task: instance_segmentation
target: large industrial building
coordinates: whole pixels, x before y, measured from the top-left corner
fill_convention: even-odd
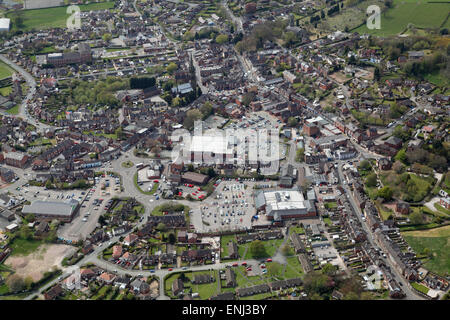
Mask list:
[[[295,188],[294,189],[274,191],[261,191],[256,194],[255,199],[255,206],[258,212],[265,211],[268,220],[279,221],[290,219],[298,219],[314,217],[318,214],[314,202],[314,200],[310,199],[309,200],[305,199],[302,193],[299,189]]]
[[[25,205],[22,210],[23,215],[31,214],[35,216],[38,220],[51,220],[55,219],[59,220],[63,222],[70,222],[73,218],[79,209],[79,201],[72,199],[68,201],[44,201],[40,200],[32,202],[30,205]]]

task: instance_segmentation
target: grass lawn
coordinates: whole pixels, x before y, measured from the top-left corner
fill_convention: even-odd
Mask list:
[[[411,283],[412,288],[413,287],[420,292],[425,293],[423,294],[427,294],[429,290],[428,288],[416,282],[412,282],[414,283]]]
[[[279,248],[283,241],[283,239],[274,239],[276,240],[272,240],[262,241],[264,245],[266,251],[266,255],[261,258],[271,257],[275,254],[278,248]],[[238,245],[238,249],[239,255],[241,259],[255,259],[252,254],[251,249],[250,251],[251,242],[248,243],[240,245]],[[245,248],[249,248],[247,250],[247,252]]]
[[[27,255],[36,251],[36,249],[44,242],[40,241],[32,240],[19,239],[15,239],[10,245],[11,250],[12,248],[11,255],[11,256],[18,255]]]
[[[294,232],[298,234],[303,234],[305,233],[303,228],[298,226],[294,227],[292,227],[289,229],[289,233],[290,235],[293,231]]]
[[[327,217],[323,219],[324,223],[328,226],[332,226],[332,222],[330,218],[328,217]]]
[[[20,105],[18,103],[17,105],[5,111],[8,113],[12,115],[16,115],[19,114]]]
[[[50,28],[59,27],[63,28],[66,27],[66,22],[70,15],[67,12],[67,7],[66,6],[60,7],[28,10],[23,10],[22,14],[24,22],[21,30],[26,31],[33,29],[41,29],[39,30]],[[114,1],[106,1],[108,2],[97,3],[93,3],[85,5],[79,5],[81,11],[102,10],[106,9],[110,9],[114,7]],[[8,13],[6,16],[9,18],[13,18],[15,13]]]
[[[390,186],[394,192],[394,197],[410,202],[419,202],[423,200],[432,190],[435,180],[433,177],[429,176],[425,177],[419,176],[415,174],[409,173],[397,174],[395,171],[392,170],[388,171],[383,171],[380,175],[380,179],[384,186]],[[409,190],[409,184],[413,184],[414,189]],[[408,178],[407,183],[404,178]]]
[[[0,79],[2,79],[10,77],[14,72],[14,70],[4,63],[2,62],[0,62]]]
[[[111,139],[116,140],[118,138],[116,133],[109,134],[101,132],[87,131],[85,131],[82,133],[87,135],[91,134],[95,136],[100,136]]]
[[[444,276],[450,272],[450,243],[448,240],[450,236],[450,226],[446,226],[444,227],[427,230],[404,232],[402,234],[404,238],[417,254],[423,254],[425,248],[428,248],[431,257],[424,260],[424,266],[431,271]]]
[[[159,183],[154,183],[152,187],[151,191],[143,191],[138,184],[137,180],[138,178],[138,173],[136,172],[134,176],[134,183],[136,188],[142,193],[146,195],[153,195],[156,191],[158,187]]]
[[[330,209],[336,208],[337,207],[337,203],[335,202],[327,202],[324,204],[325,208]]]
[[[0,295],[1,295],[5,294],[9,292],[9,289],[7,285],[5,284],[1,285],[0,286]]]
[[[419,2],[415,0],[394,0],[394,4],[393,8],[387,10],[381,14],[380,25],[381,23],[380,29],[369,30],[365,24],[352,31],[360,33],[366,33],[380,36],[384,36],[398,34],[404,31],[410,22],[416,27],[425,28],[438,28],[444,21],[449,11],[449,7],[448,3],[432,3],[423,1]]]
[[[213,275],[216,280],[212,283],[197,285],[199,284],[192,284],[191,281],[195,275],[210,274],[212,273],[210,271],[206,271],[194,272],[187,271],[183,273],[189,281],[184,282],[185,292],[188,292],[188,289],[191,288],[193,293],[198,292],[201,300],[205,300],[214,295],[219,291],[219,286],[217,282],[220,279],[217,271],[213,271]],[[165,285],[166,293],[170,296],[172,296],[172,284],[180,275],[180,273],[172,274],[165,278]]]
[[[122,162],[121,166],[125,168],[130,168],[135,164],[131,161],[124,161],[126,162]]]
[[[229,256],[228,255],[228,248],[227,244],[231,241],[237,243],[235,235],[227,235],[225,236],[221,236],[221,246],[222,250],[221,254],[221,258]]]
[[[303,270],[297,256],[294,256],[286,258],[287,262],[286,269],[285,268],[284,278],[288,279],[291,278],[302,277],[303,275]]]
[[[393,215],[393,212],[388,210],[384,210],[382,206],[377,204],[376,205],[376,206],[378,210],[383,221],[388,220],[388,217],[391,215]]]
[[[450,84],[450,80],[445,77],[438,72],[433,72],[435,73],[428,74],[424,76],[425,80],[440,87],[449,86]]]
[[[6,97],[7,96],[12,93],[12,86],[8,86],[6,87],[0,88],[0,93],[1,95]]]
[[[450,210],[446,209],[443,207],[438,203],[434,203],[434,206],[437,210],[442,212],[448,215],[450,215]]]

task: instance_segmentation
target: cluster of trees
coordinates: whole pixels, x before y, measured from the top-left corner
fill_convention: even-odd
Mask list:
[[[388,201],[392,199],[394,192],[392,188],[388,186],[384,186],[384,187],[378,190],[377,195],[378,197],[383,199],[386,201]]]
[[[420,148],[413,151],[406,151],[406,157],[407,163],[412,164],[417,163],[425,165],[434,169],[439,172],[444,172],[448,165],[448,155],[444,156],[432,153]]]
[[[257,259],[267,257],[268,255],[265,248],[264,243],[260,240],[255,240],[250,244],[250,248],[249,249],[253,257]]]
[[[209,27],[205,27],[207,28],[204,28],[194,34],[194,38],[195,40],[204,39],[215,39],[219,32],[216,28]]]
[[[334,6],[329,9],[327,13],[329,17],[330,16],[331,16],[340,11],[340,5],[338,4]]]
[[[410,139],[413,130],[405,126],[406,127],[404,127],[400,125],[394,129],[393,134],[396,137],[403,140],[404,142]]]
[[[440,70],[444,71],[447,69],[448,57],[447,55],[443,53],[438,51],[432,55],[423,59],[423,61],[417,62],[409,62],[405,63],[403,67],[403,71],[408,75],[420,78],[423,78],[424,75],[436,72]],[[447,75],[450,75],[448,72],[447,71]]]
[[[398,103],[393,103],[391,106],[389,113],[389,117],[392,119],[396,119],[400,117],[405,113],[407,112],[408,108],[408,107],[402,105],[396,104]]]
[[[185,119],[183,124],[186,129],[190,130],[194,128],[195,121],[205,119],[212,114],[213,114],[213,110],[212,105],[208,102],[198,109],[191,109],[187,111]]]
[[[130,79],[130,88],[133,89],[143,89],[155,86],[156,82],[156,79],[153,77],[133,77],[131,78]]]
[[[92,105],[116,107],[119,105],[119,101],[114,95],[116,91],[130,89],[130,83],[127,79],[123,79],[110,77],[105,80],[100,80],[94,83],[77,80],[72,81],[67,90],[68,95],[66,101],[59,101],[63,103],[67,101],[66,105],[76,104],[77,105]]]
[[[327,264],[323,266],[321,271],[316,271],[306,274],[304,278],[304,288],[311,300],[329,300],[333,291],[337,289],[344,295],[343,300],[369,300],[373,298],[373,294],[366,292],[362,286],[362,279],[356,274],[352,274],[348,277],[344,277],[338,272],[338,268],[330,264]]]
[[[277,39],[282,39],[285,32],[287,25],[287,21],[277,20],[275,21],[269,21],[259,24],[255,26],[250,34],[246,36],[240,41],[236,45],[236,49],[241,53],[245,51],[253,52],[263,48],[264,43],[267,41],[274,41]]]

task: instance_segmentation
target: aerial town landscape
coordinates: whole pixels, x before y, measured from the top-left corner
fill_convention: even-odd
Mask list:
[[[0,300],[450,300],[450,35],[450,3],[403,0],[0,0]],[[369,6],[379,8],[378,27],[371,26]]]

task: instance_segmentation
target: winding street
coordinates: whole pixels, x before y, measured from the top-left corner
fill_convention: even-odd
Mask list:
[[[52,126],[50,126],[37,121],[28,113],[27,108],[28,101],[32,99],[32,98],[36,92],[36,82],[31,74],[30,74],[25,70],[21,67],[16,64],[4,55],[0,53],[0,60],[19,73],[26,81],[29,87],[28,92],[21,105],[20,104],[19,112],[17,116],[22,118],[33,125],[39,130],[43,130]]]

